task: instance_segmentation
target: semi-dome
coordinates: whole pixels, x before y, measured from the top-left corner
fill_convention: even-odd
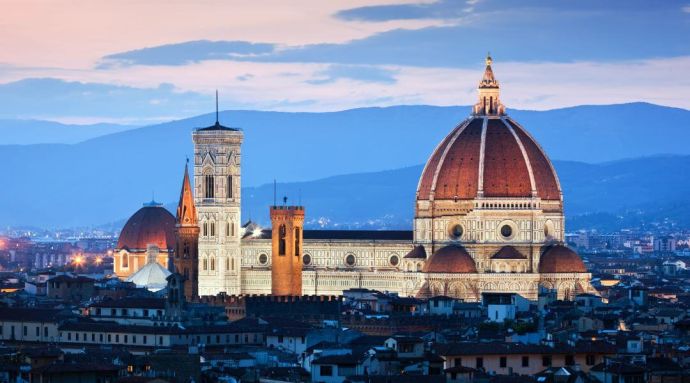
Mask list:
[[[417,192],[417,200],[470,200],[483,197],[492,198],[523,198],[538,197],[544,200],[561,201],[561,190],[557,176],[551,163],[543,150],[525,129],[504,113],[504,108],[499,99],[499,89],[491,68],[491,59],[489,56],[485,73],[479,87],[480,97],[478,103],[474,107],[472,116],[461,123],[441,141],[427,162],[419,181]]]
[[[492,259],[509,259],[513,260],[522,259],[527,259],[519,250],[512,246],[503,246],[497,253],[492,256]]]
[[[173,248],[175,243],[175,217],[166,209],[159,204],[155,203],[148,203],[129,218],[122,230],[118,240],[117,248],[122,249],[126,248],[130,250],[146,250],[148,245],[155,245],[162,250],[168,250]]]
[[[569,248],[562,245],[555,245],[547,248],[541,256],[539,266],[539,273],[585,273],[588,271],[579,255]]]
[[[455,245],[448,245],[434,252],[430,258],[424,263],[423,272],[432,273],[476,273],[477,271],[475,263],[473,259],[463,247]]]

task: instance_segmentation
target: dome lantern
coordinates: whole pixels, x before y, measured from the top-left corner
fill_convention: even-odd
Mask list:
[[[499,95],[499,85],[497,80],[496,80],[491,66],[493,61],[489,53],[487,54],[485,71],[483,77],[478,86],[479,96],[478,103],[473,106],[473,115],[484,116],[500,116],[505,114],[505,106],[500,102]]]

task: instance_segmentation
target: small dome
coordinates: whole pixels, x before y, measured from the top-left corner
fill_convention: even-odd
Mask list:
[[[162,251],[167,251],[173,248],[175,243],[175,235],[174,231],[176,222],[174,216],[166,209],[160,205],[155,204],[147,204],[130,217],[121,232],[116,249],[142,250],[144,252],[149,244],[155,245]]]
[[[426,262],[423,268],[423,271],[429,273],[476,273],[477,271],[474,261],[464,248],[456,245],[449,245],[437,250]]]
[[[521,253],[513,246],[503,246],[494,256],[493,254],[492,259],[526,259],[526,257]]]
[[[542,255],[539,264],[539,273],[586,273],[587,270],[582,260],[577,253],[565,246],[561,245],[550,246]]]

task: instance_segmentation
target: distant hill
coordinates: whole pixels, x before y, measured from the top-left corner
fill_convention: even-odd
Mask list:
[[[660,156],[616,161],[596,165],[564,161],[554,161],[564,191],[568,230],[583,228],[595,228],[606,230],[646,224],[666,218],[690,228],[690,156]],[[396,229],[411,228],[417,182],[423,165],[388,171],[338,176],[309,182],[277,184],[278,196],[288,195],[293,204],[299,198],[306,207],[306,224],[311,227],[344,228],[379,228]],[[260,187],[244,189],[243,217],[268,226],[268,201],[272,201],[273,185],[267,184]]]
[[[179,190],[185,157],[192,155],[191,133],[195,128],[209,125],[214,121],[211,114],[188,119],[134,129],[99,137],[75,144],[0,145],[0,161],[5,179],[0,200],[0,225],[33,225],[43,227],[64,227],[90,225],[116,221],[128,216],[152,196],[161,201],[175,201]],[[468,107],[399,106],[386,108],[366,108],[327,113],[290,113],[247,111],[229,111],[220,113],[223,124],[244,128],[245,135],[243,154],[243,184],[248,187],[270,183],[275,177],[280,182],[301,182],[329,177],[338,174],[370,173],[387,169],[401,169],[425,162],[436,144],[470,112]],[[533,134],[553,159],[586,162],[600,162],[665,153],[690,155],[690,146],[686,145],[690,136],[690,111],[641,103],[620,105],[584,106],[548,111],[509,111],[512,115]],[[412,206],[412,198],[419,172],[412,168],[399,172],[409,172],[407,184],[400,180],[397,194],[386,193],[390,186],[374,183],[382,174],[349,190],[342,183],[332,192],[316,189],[332,202],[330,209],[337,210],[378,194],[386,197],[361,211],[392,214],[396,217],[410,217]],[[271,203],[273,196],[249,187],[245,198],[254,216],[265,215],[265,211],[250,206],[265,206]],[[673,177],[660,180],[654,188],[677,188],[677,184],[687,182],[686,168],[676,168]],[[591,197],[570,195],[566,184],[566,200],[573,205],[573,211],[584,211]],[[381,216],[377,214],[357,215],[357,222]],[[311,190],[305,186],[302,190],[303,200],[309,201]],[[615,193],[591,187],[595,194]],[[622,195],[612,199],[625,200],[636,196]],[[344,197],[338,197],[340,189],[351,191]],[[561,178],[566,179],[569,168],[565,167]],[[398,206],[393,210],[384,210],[385,205]],[[585,164],[572,164],[573,168],[589,166]],[[291,200],[298,198],[297,193],[291,192]],[[313,203],[310,212],[319,211]]]
[[[53,143],[62,144],[73,144],[104,135],[120,132],[135,128],[134,126],[101,123],[80,125],[74,124],[64,124],[50,121],[32,120],[0,119],[0,145],[24,145]]]

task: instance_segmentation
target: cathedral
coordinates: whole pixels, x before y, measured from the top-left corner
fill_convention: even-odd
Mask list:
[[[468,118],[461,122],[438,144],[425,165],[417,187],[412,231],[369,231],[303,230],[303,221],[309,210],[302,206],[275,205],[268,208],[272,225],[269,229],[241,220],[241,171],[243,131],[216,123],[193,131],[194,156],[192,165],[193,186],[186,166],[176,216],[154,203],[148,204],[134,214],[124,226],[114,253],[114,270],[119,278],[131,278],[152,262],[185,276],[185,294],[188,299],[217,294],[338,295],[350,288],[363,288],[394,292],[404,296],[426,297],[444,295],[471,301],[479,301],[484,293],[516,293],[534,301],[543,292],[565,300],[584,292],[596,293],[590,285],[590,275],[580,257],[563,243],[565,234],[562,191],[556,172],[544,151],[524,127],[508,116],[500,99],[499,85],[493,73],[491,57],[487,57],[485,70],[478,87],[479,97]]]

